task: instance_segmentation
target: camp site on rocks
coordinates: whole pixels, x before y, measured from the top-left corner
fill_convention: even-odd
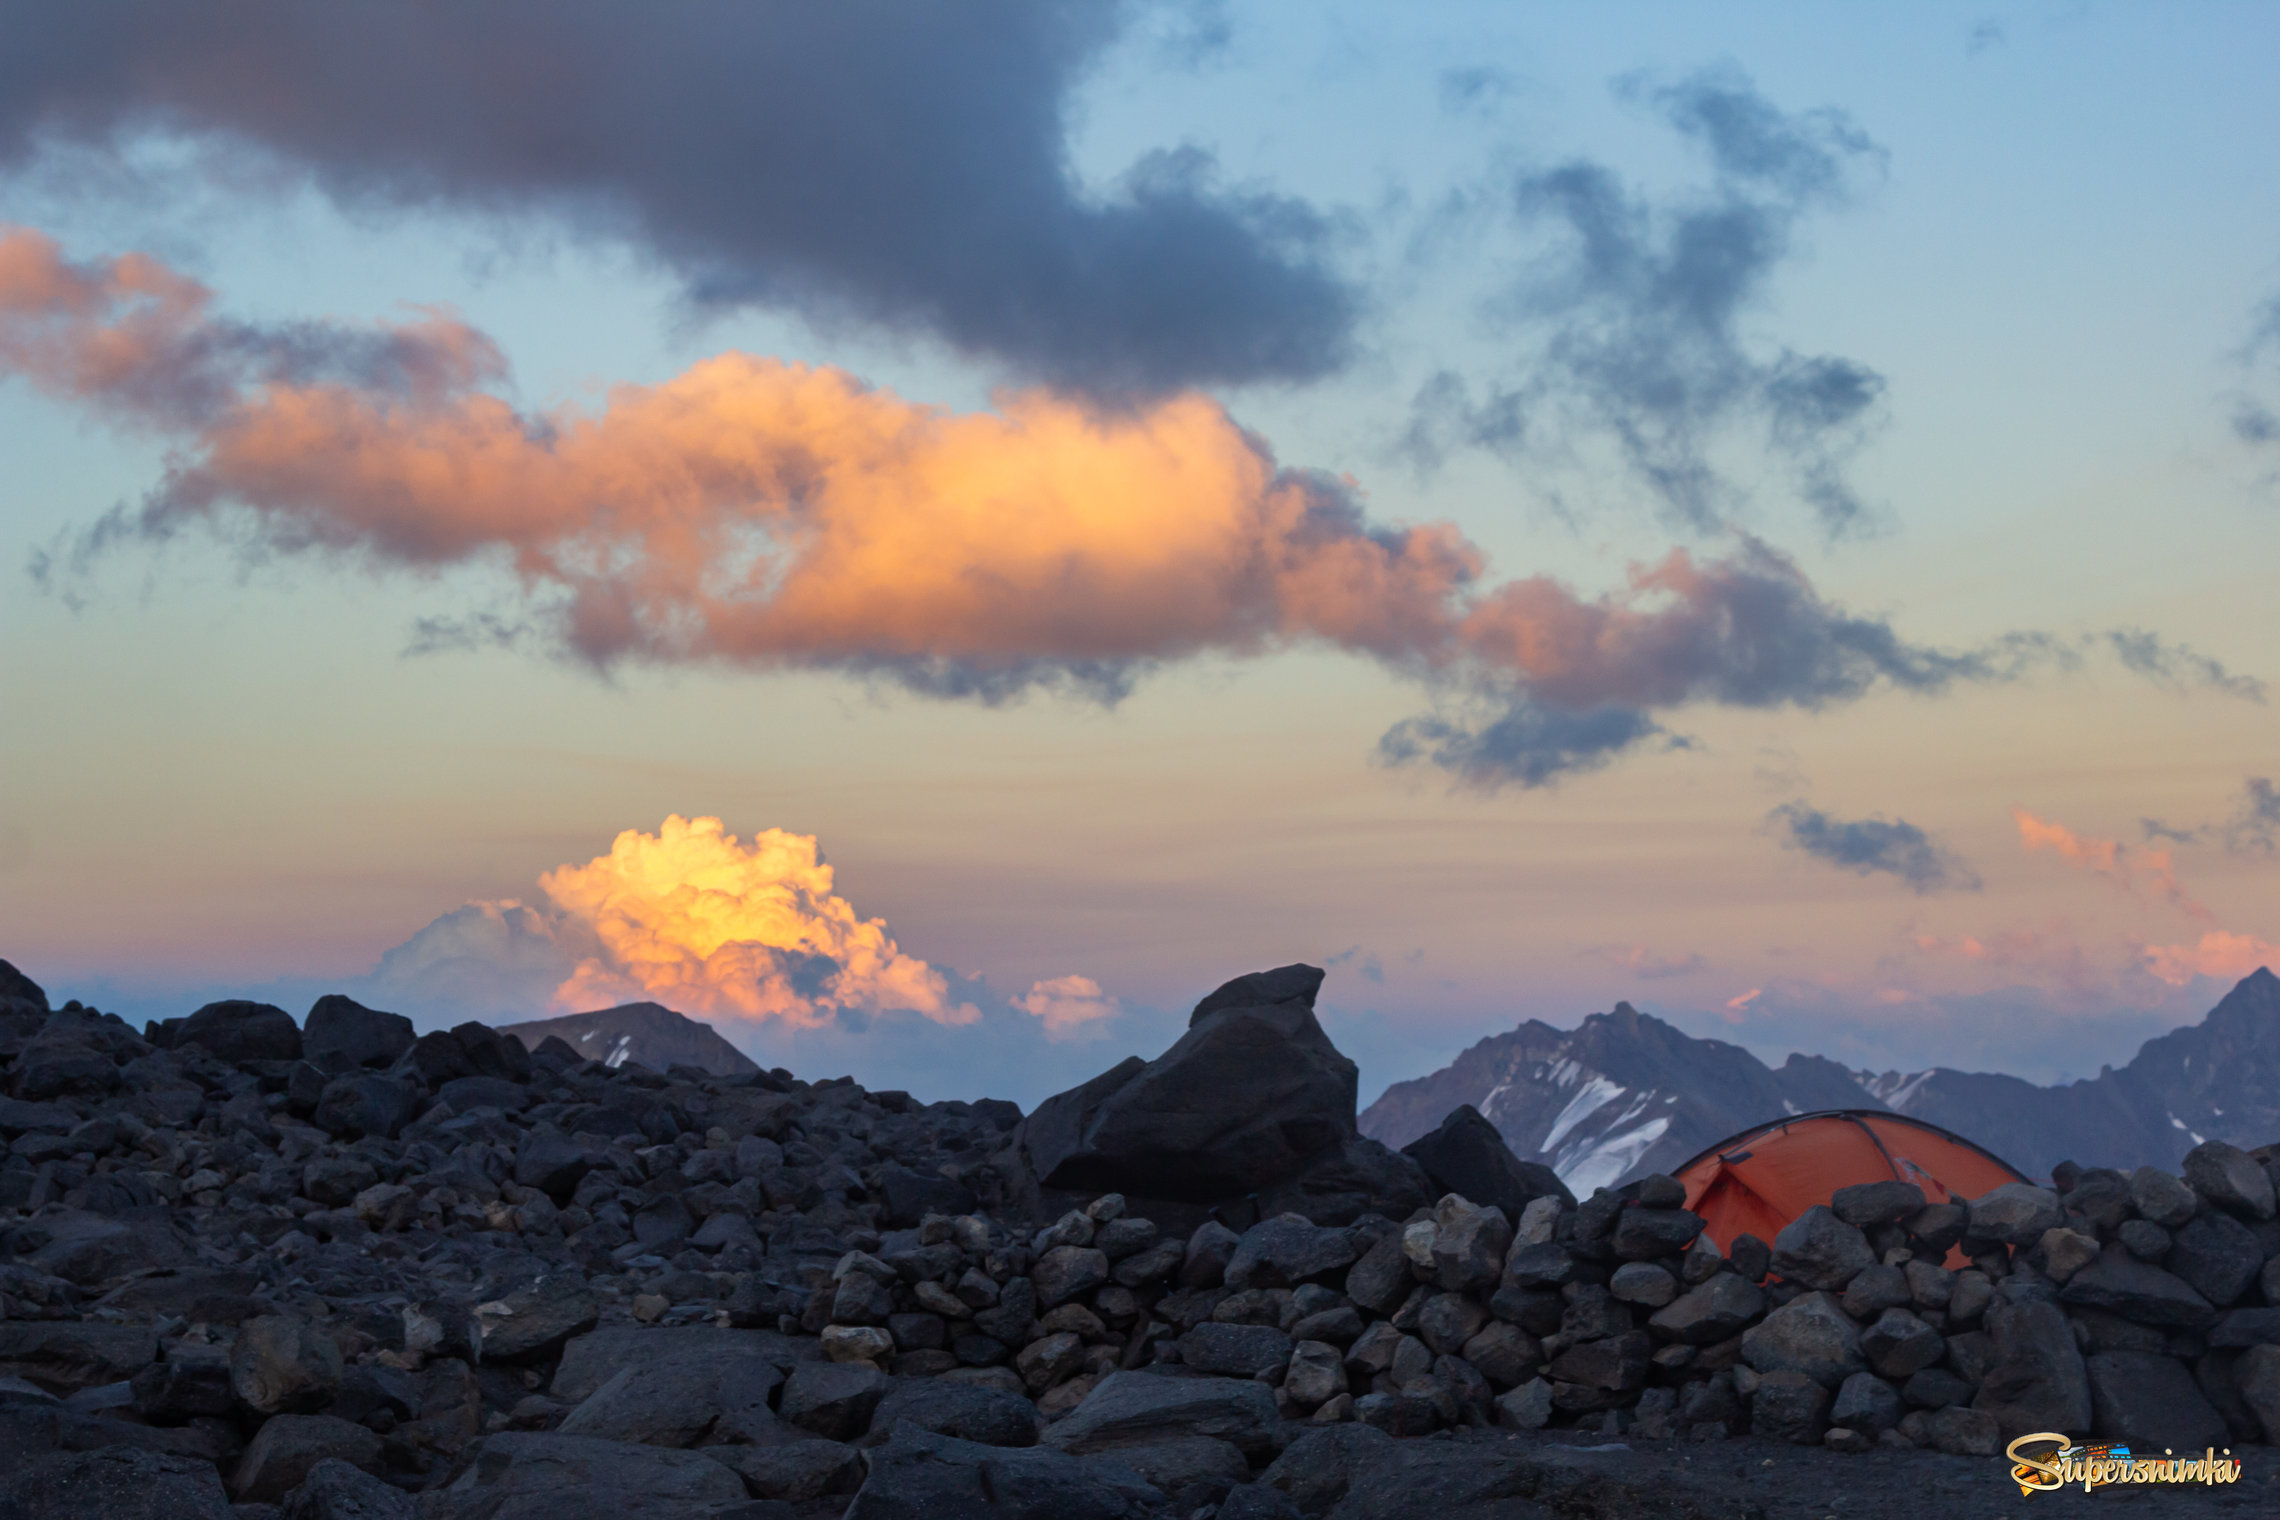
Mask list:
[[[1201,1000],[1177,1042],[1040,1103],[936,1102],[719,1059],[646,1064],[643,1050],[718,1054],[651,1005],[527,1027],[431,1029],[333,995],[300,1018],[261,1002],[219,1002],[139,1030],[0,967],[0,1518],[174,1520],[918,1520],[922,1517],[1239,1520],[1543,1517],[2012,1516],[2023,1498],[2001,1454],[2038,1431],[2242,1465],[2236,1478],[2171,1485],[2157,1497],[2183,1515],[2280,1509],[2280,1146],[2203,1140],[2171,1168],[2074,1158],[2029,1174],[1963,1136],[1862,1103],[1815,1114],[1759,1114],[1691,1159],[1580,1189],[1459,1103],[1398,1149],[1363,1133],[1354,1068],[1314,1015],[1321,970],[1293,965],[1236,978]]]

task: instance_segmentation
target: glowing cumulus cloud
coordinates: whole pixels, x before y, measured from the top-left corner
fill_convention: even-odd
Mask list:
[[[2142,952],[2143,964],[2154,976],[2174,986],[2183,986],[2199,975],[2221,980],[2234,980],[2247,976],[2259,968],[2280,965],[2280,944],[2252,936],[2213,930],[2203,935],[2196,945],[2147,946]]]
[[[1011,1005],[1041,1020],[1048,1039],[1060,1039],[1119,1013],[1120,1000],[1106,994],[1094,979],[1076,974],[1036,981],[1025,995],[1013,1001]]]
[[[564,1009],[585,1009],[655,999],[688,1013],[821,1027],[842,1011],[912,1010],[945,1025],[968,1025],[981,1017],[974,1005],[952,1002],[944,974],[901,951],[880,919],[862,919],[834,889],[833,868],[822,860],[815,837],[765,829],[744,845],[717,818],[669,816],[654,835],[630,829],[619,834],[608,853],[581,865],[564,865],[539,879],[548,899],[596,946],[558,987],[552,1001]]]

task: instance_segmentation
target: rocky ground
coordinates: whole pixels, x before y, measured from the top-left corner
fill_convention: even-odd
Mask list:
[[[2244,1456],[2242,1481],[2209,1490],[2109,1491],[2103,1500],[2223,1514],[2280,1509],[2280,1246],[2271,1155],[2206,1145],[2175,1176],[2061,1168],[2058,1192],[2017,1185],[1961,1206],[1891,1183],[1846,1190],[1771,1241],[1711,1249],[1675,1182],[1658,1175],[1578,1201],[1467,1109],[1400,1154],[1357,1136],[1352,1071],[1314,1021],[1308,967],[1240,979],[1200,1005],[1186,1037],[1154,1062],[1130,1061],[1023,1117],[1009,1103],[921,1103],[839,1082],[602,1065],[551,1039],[532,1049],[477,1024],[416,1037],[408,1021],[328,997],[301,1022],[259,1003],[219,1004],[145,1030],[45,995],[0,961],[0,1518],[289,1516],[291,1520],[1002,1517],[1623,1516],[2014,1515],[2023,1501],[1994,1454],[2010,1436],[2043,1429]]]

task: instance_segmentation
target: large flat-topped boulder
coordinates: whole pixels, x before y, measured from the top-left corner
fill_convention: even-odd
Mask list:
[[[1356,1144],[1356,1066],[1336,1049],[1314,1015],[1313,1002],[1325,973],[1317,967],[1293,965],[1234,979],[1200,1001],[1182,1038],[1152,1062],[1131,1058],[1081,1086],[1048,1099],[1023,1124],[1013,1143],[1033,1177],[1046,1188],[1120,1192],[1204,1203],[1270,1191],[1325,1163],[1371,1187],[1387,1168],[1382,1158],[1345,1156]],[[1395,1180],[1404,1183],[1416,1168],[1393,1157]]]

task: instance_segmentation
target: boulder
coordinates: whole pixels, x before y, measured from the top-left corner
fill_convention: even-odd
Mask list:
[[[231,1380],[234,1391],[249,1408],[272,1415],[307,1412],[322,1408],[339,1391],[343,1376],[343,1358],[333,1338],[297,1315],[266,1315],[242,1324],[231,1353]]]
[[[1314,1517],[1328,1512],[1345,1497],[1356,1474],[1384,1461],[1394,1452],[1392,1439],[1373,1427],[1351,1423],[1308,1429],[1291,1442],[1260,1476],[1260,1481],[1287,1494],[1302,1513]]]
[[[1471,1105],[1462,1105],[1447,1115],[1437,1129],[1403,1147],[1401,1153],[1417,1163],[1433,1187],[1444,1193],[1453,1193],[1480,1206],[1498,1208],[1508,1221],[1518,1221],[1529,1203],[1548,1196],[1567,1208],[1575,1205],[1573,1194],[1547,1165],[1517,1159],[1496,1128]]]
[[[2076,1272],[2059,1292],[2062,1303],[2107,1311],[2137,1323],[2181,1329],[2198,1329],[2210,1325],[2217,1311],[2185,1281],[2132,1255],[2119,1245],[2108,1245],[2094,1262]]]
[[[877,1406],[861,1445],[883,1444],[902,1425],[985,1445],[1019,1447],[1036,1445],[1041,1423],[1036,1407],[1028,1399],[999,1388],[922,1377],[899,1382]]]
[[[1294,1286],[1348,1268],[1356,1260],[1356,1245],[1347,1230],[1319,1226],[1299,1214],[1284,1214],[1258,1222],[1239,1237],[1224,1266],[1223,1281],[1230,1288]]]
[[[891,1385],[887,1375],[867,1362],[804,1362],[793,1368],[782,1389],[778,1412],[784,1422],[834,1441],[849,1441],[865,1432]]]
[[[1422,1305],[1417,1315],[1416,1334],[1437,1354],[1454,1354],[1490,1320],[1488,1312],[1472,1299],[1460,1293],[1445,1292],[1432,1295]]]
[[[2131,1198],[2140,1216],[2165,1228],[2173,1228],[2186,1222],[2199,1210],[2200,1200],[2190,1188],[2176,1177],[2151,1166],[2141,1166],[2130,1177]]]
[[[2035,1244],[2047,1230],[2065,1225],[2064,1211],[2055,1192],[2024,1182],[2006,1183],[1971,1201],[1967,1237],[2024,1248]]]
[[[2094,1411],[2089,1431],[2100,1439],[2126,1443],[2133,1449],[2170,1449],[2182,1452],[2229,1445],[2230,1435],[2225,1421],[2203,1394],[2190,1369],[2180,1361],[2159,1353],[2114,1351],[2093,1354],[2084,1361]]]
[[[729,1467],[701,1453],[553,1433],[504,1431],[485,1437],[463,1474],[447,1490],[464,1512],[481,1514],[487,1520],[679,1520],[748,1500],[744,1481]]]
[[[382,1439],[364,1426],[331,1415],[282,1414],[265,1421],[240,1459],[232,1485],[239,1502],[276,1503],[298,1488],[320,1463],[331,1461],[370,1471],[378,1469],[382,1454]]]
[[[1872,1320],[1886,1310],[1913,1302],[1913,1292],[1903,1268],[1879,1263],[1864,1269],[1847,1284],[1842,1296],[1843,1305],[1848,1314],[1859,1320]]]
[[[418,1506],[410,1495],[344,1460],[327,1459],[313,1465],[301,1485],[283,1501],[283,1520],[420,1520]]]
[[[1089,1293],[1109,1280],[1109,1262],[1105,1253],[1091,1247],[1068,1245],[1049,1250],[1037,1261],[1030,1274],[1039,1307],[1046,1310]]]
[[[830,1495],[852,1494],[861,1484],[864,1471],[861,1454],[854,1447],[817,1438],[791,1440],[782,1444],[751,1447],[712,1446],[704,1449],[706,1455],[731,1467],[742,1479],[754,1499],[799,1505]]]
[[[1933,1445],[1940,1451],[1949,1455],[1984,1457],[1994,1456],[2001,1448],[2002,1428],[1994,1416],[1981,1410],[1957,1406],[1938,1409],[1929,1416],[1928,1425]]]
[[[1646,1261],[1630,1261],[1615,1270],[1608,1283],[1610,1293],[1617,1299],[1650,1308],[1661,1308],[1671,1303],[1678,1294],[1678,1281],[1666,1269]]]
[[[568,1341],[593,1329],[599,1320],[600,1303],[587,1289],[564,1282],[542,1280],[499,1301],[500,1311],[480,1316],[483,1362],[525,1363],[549,1360],[560,1353]]]
[[[1633,1331],[1621,1335],[1580,1342],[1570,1346],[1553,1358],[1546,1372],[1553,1381],[1608,1392],[1626,1391],[1645,1386],[1651,1367],[1652,1341],[1644,1331]]]
[[[1175,1495],[1199,1483],[1215,1490],[1246,1484],[1252,1479],[1249,1463],[1241,1451],[1228,1442],[1206,1437],[1188,1437],[1118,1450],[1105,1459],[1134,1474],[1168,1495]],[[1221,1516],[1228,1513],[1222,1500]]]
[[[1179,1341],[1181,1363],[1208,1374],[1249,1378],[1286,1365],[1294,1348],[1288,1335],[1273,1326],[1231,1324],[1207,1321],[1188,1331]]]
[[[319,998],[309,1011],[302,1032],[302,1057],[329,1071],[350,1067],[385,1068],[399,1059],[417,1038],[411,1021],[401,1015],[367,1008],[344,995],[333,994]]]
[[[157,1337],[148,1325],[112,1325],[88,1321],[43,1321],[11,1320],[0,1323],[0,1377],[20,1378],[54,1393],[63,1394],[131,1379],[154,1361],[157,1353]]]
[[[1553,1412],[1551,1383],[1540,1376],[1516,1387],[1494,1401],[1497,1423],[1513,1429],[1540,1429],[1547,1425]]]
[[[2257,1220],[2272,1220],[2276,1215],[2273,1180],[2256,1158],[2239,1148],[2217,1139],[2197,1145],[2182,1161],[2183,1181],[2201,1198],[2230,1213]]]
[[[226,1000],[207,1004],[190,1015],[173,1034],[172,1044],[177,1047],[192,1044],[200,1045],[217,1058],[233,1064],[259,1060],[291,1062],[303,1056],[302,1032],[286,1011],[273,1005],[245,1000]]]
[[[2220,1308],[2233,1304],[2256,1280],[2265,1255],[2257,1234],[2230,1214],[2209,1208],[2174,1230],[2172,1247],[2164,1263],[2167,1271],[2184,1281],[2213,1306]]]
[[[2067,1228],[2055,1228],[2044,1232],[2037,1247],[2040,1254],[2044,1273],[2054,1282],[2063,1283],[2097,1258],[2101,1245],[2094,1235]]]
[[[1051,1448],[1010,1449],[967,1442],[907,1427],[870,1455],[867,1477],[845,1514],[845,1520],[902,1520],[917,1516],[1001,1517],[1011,1520],[1050,1516],[1057,1520],[1123,1520],[1153,1511],[1165,1496],[1137,1475],[1110,1462],[1085,1462]]]
[[[236,1520],[230,1502],[212,1462],[125,1446],[114,1446],[91,1451],[68,1451],[42,1456],[0,1473],[0,1514],[11,1520],[202,1520]]]
[[[1816,1205],[1804,1211],[1779,1232],[1773,1246],[1771,1270],[1780,1276],[1819,1291],[1842,1291],[1860,1272],[1876,1262],[1876,1256],[1862,1231],[1838,1218],[1827,1206]]]
[[[1755,1322],[1764,1311],[1766,1294],[1755,1282],[1734,1273],[1721,1272],[1679,1296],[1649,1319],[1649,1326],[1664,1337],[1683,1344],[1705,1346],[1731,1338]]]
[[[2055,1303],[2040,1301],[2007,1302],[1998,1300],[1986,1313],[1990,1357],[1972,1407],[1994,1417],[2006,1440],[2037,1431],[2079,1432],[2089,1427],[2092,1411],[2087,1375],[2071,1325]]]
[[[1743,1335],[1741,1352],[1744,1360],[1762,1376],[1782,1372],[1798,1372],[1830,1390],[1864,1366],[1859,1331],[1836,1298],[1823,1291],[1805,1294],[1775,1310]]]
[[[1703,1230],[1705,1222],[1700,1216],[1681,1209],[1641,1208],[1623,1210],[1617,1217],[1608,1240],[1616,1257],[1628,1261],[1674,1255],[1685,1250]]]
[[[1872,1438],[1897,1425],[1905,1410],[1901,1394],[1891,1383],[1870,1372],[1860,1372],[1847,1377],[1838,1389],[1828,1415],[1830,1424],[1853,1430]]]
[[[2265,1442],[2280,1445],[2280,1346],[2258,1345],[2243,1351],[2233,1365],[2233,1377],[2238,1392],[2261,1426]]]
[[[1861,1352],[1875,1373],[1901,1381],[1939,1361],[1945,1353],[1945,1340],[1939,1331],[1905,1308],[1895,1307],[1885,1310],[1861,1336]]]
[[[1799,1371],[1780,1371],[1761,1377],[1750,1400],[1752,1434],[1762,1439],[1803,1445],[1819,1443],[1826,1429],[1833,1400],[1829,1387]]]
[[[1294,1346],[1283,1385],[1284,1390],[1295,1405],[1309,1411],[1350,1389],[1341,1354],[1337,1346],[1317,1341],[1300,1341]]]
[[[1458,1354],[1477,1369],[1498,1389],[1510,1388],[1529,1379],[1543,1360],[1542,1346],[1535,1338],[1517,1326],[1499,1321],[1490,1321],[1465,1342]]]
[[[691,1447],[708,1439],[754,1441],[774,1437],[778,1423],[768,1404],[772,1393],[785,1379],[772,1361],[746,1354],[733,1344],[647,1359],[620,1369],[567,1414],[555,1428],[562,1434],[669,1447]]]
[[[1444,1196],[1435,1207],[1431,1262],[1434,1278],[1444,1290],[1453,1292],[1486,1291],[1497,1285],[1513,1236],[1511,1224],[1500,1207],[1479,1205],[1453,1192]]]
[[[1333,1046],[1312,1012],[1323,973],[1314,967],[1294,966],[1233,980],[1199,1003],[1185,1035],[1153,1062],[1131,1058],[1082,1086],[1047,1099],[1017,1127],[1011,1147],[1038,1183],[1050,1187],[1204,1202],[1272,1189],[1359,1139],[1355,1121],[1356,1067]]]
[[[1270,1449],[1279,1414],[1270,1391],[1256,1380],[1201,1376],[1173,1376],[1141,1370],[1110,1373],[1073,1411],[1046,1429],[1042,1443],[1075,1454],[1108,1452],[1180,1437],[1204,1436],[1227,1441],[1253,1456]]]
[[[1844,1222],[1864,1231],[1885,1224],[1900,1223],[1914,1216],[1926,1207],[1926,1199],[1919,1186],[1896,1179],[1854,1185],[1839,1189],[1831,1196],[1830,1209]]]

